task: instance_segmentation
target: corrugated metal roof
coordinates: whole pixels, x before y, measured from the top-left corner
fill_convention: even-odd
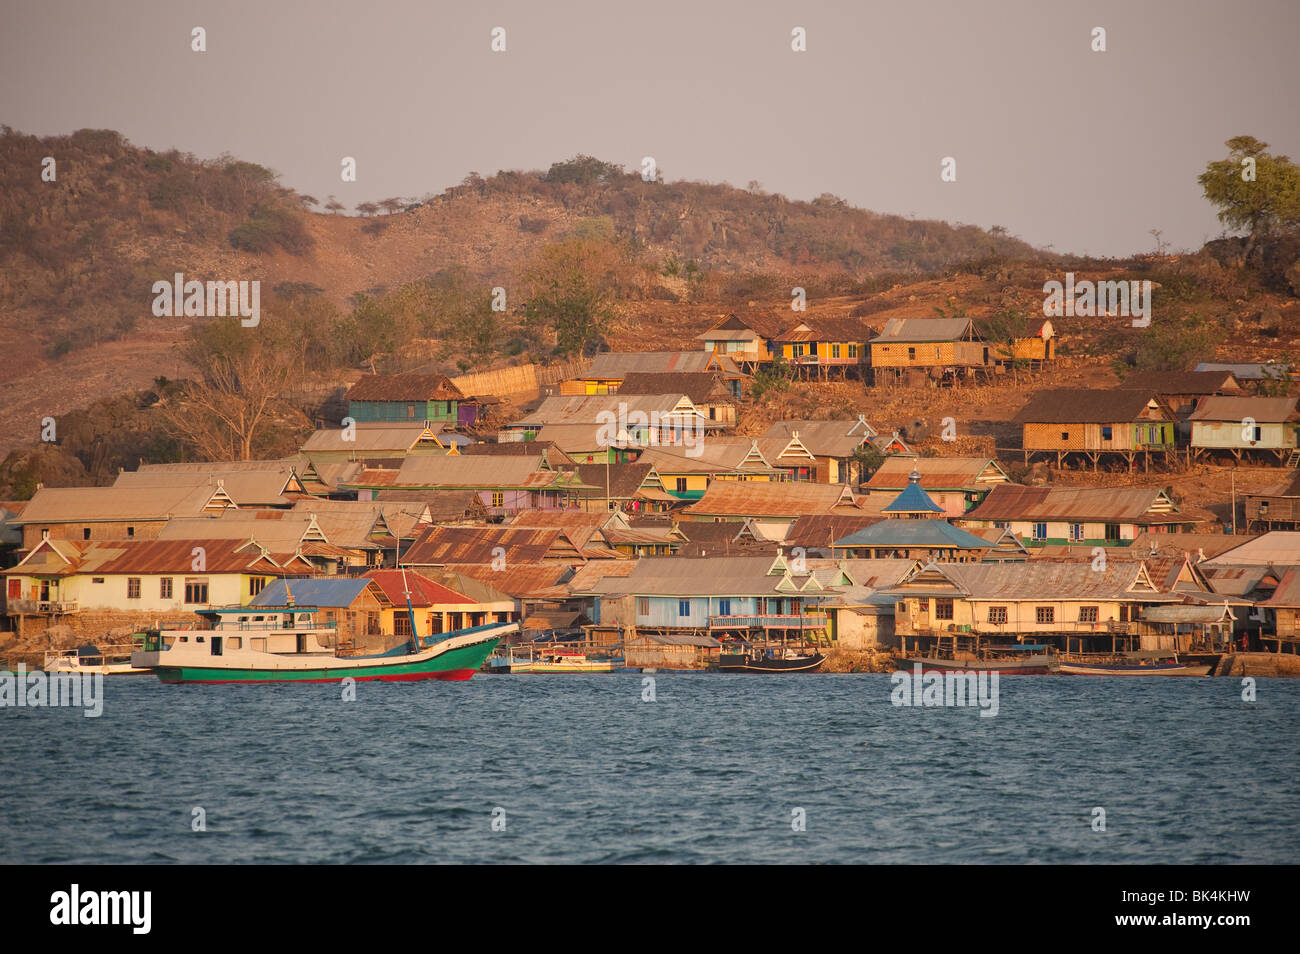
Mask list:
[[[1009,477],[994,459],[975,457],[926,457],[905,459],[887,458],[864,485],[868,488],[886,490],[902,489],[908,484],[910,474],[914,470],[919,473],[921,487],[930,490],[974,490],[987,489],[994,484],[1009,482]]]
[[[295,605],[336,608],[345,608],[352,605],[369,583],[368,579],[340,577],[293,580],[287,587],[285,580],[272,580],[248,604],[255,607],[273,606],[279,607],[288,605],[287,600],[291,593]]]
[[[889,591],[901,598],[909,593],[927,593],[926,579],[936,573],[954,583],[961,593],[974,600],[1037,600],[1138,599],[1158,602],[1181,601],[1181,597],[1160,594],[1143,584],[1144,565],[1139,562],[1108,561],[1104,569],[1094,570],[1091,563],[1033,561],[1026,563],[932,563],[918,572],[915,587],[910,580]]]
[[[701,349],[692,351],[660,352],[602,352],[595,356],[589,369],[581,378],[586,379],[621,380],[629,373],[638,372],[650,373],[671,372],[706,372],[716,367],[726,377],[744,377],[743,373],[731,358]]]
[[[1175,416],[1153,391],[1130,389],[1103,390],[1080,388],[1060,388],[1038,391],[1013,419],[1013,423],[1088,423],[1111,424],[1135,422],[1141,420],[1174,420]]]
[[[446,375],[413,374],[364,375],[346,392],[345,399],[349,401],[410,401],[421,402],[431,400],[464,400],[465,396]]]
[[[381,590],[387,599],[396,606],[404,606],[408,588],[413,606],[423,607],[446,604],[466,604],[476,602],[468,596],[433,580],[414,570],[402,571],[393,569],[368,571],[366,578],[374,582]]]
[[[1293,397],[1256,397],[1208,396],[1203,399],[1189,416],[1189,421],[1240,422],[1249,418],[1259,422],[1275,423],[1295,420],[1297,399]]]
[[[1225,389],[1232,393],[1240,392],[1240,385],[1236,383],[1235,377],[1230,370],[1198,371],[1188,372],[1166,371],[1154,371],[1138,373],[1126,378],[1119,386],[1125,388],[1145,390],[1164,395],[1193,396],[1214,394]]]
[[[1205,561],[1204,566],[1214,567],[1247,566],[1300,565],[1300,531],[1270,531]]]
[[[932,342],[957,340],[966,337],[973,329],[969,318],[892,318],[886,322],[880,334],[871,340],[875,343]]]
[[[870,548],[874,547],[988,549],[992,546],[990,542],[939,519],[892,519],[881,521],[833,542],[835,548]]]
[[[858,509],[855,503],[840,503],[841,499],[851,500],[852,496],[846,485],[813,483],[800,481],[755,481],[713,480],[700,499],[685,509],[686,513],[703,516],[787,516],[793,518],[812,513],[850,513]]]
[[[856,448],[867,441],[876,431],[868,425],[864,427],[861,421],[840,420],[824,421],[796,420],[774,422],[763,435],[767,438],[791,438],[797,434],[798,440],[816,456],[841,459],[850,457]]]
[[[1171,504],[1165,504],[1161,489],[1112,487],[1104,488],[1048,488],[1002,484],[994,487],[981,504],[964,515],[962,519],[972,521],[1001,521],[1026,520],[1080,522],[1115,522],[1157,525],[1161,524],[1197,522],[1200,518],[1181,512]],[[1158,512],[1166,506],[1171,512]]]

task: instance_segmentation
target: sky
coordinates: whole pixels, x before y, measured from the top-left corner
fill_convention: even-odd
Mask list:
[[[426,0],[191,2],[184,0],[0,0],[0,121],[26,134],[57,135],[88,127],[117,129],[138,146],[211,158],[226,153],[273,168],[289,188],[347,204],[440,192],[473,172],[541,168],[583,152],[637,171],[648,155],[665,178],[749,184],[802,200],[830,192],[858,207],[917,218],[1005,228],[1034,246],[1084,254],[1121,256],[1155,249],[1154,228],[1173,250],[1194,249],[1224,230],[1195,180],[1207,162],[1226,156],[1225,139],[1246,133],[1300,159],[1300,55],[1300,0],[1065,2],[1046,0],[871,2],[656,0],[649,2]],[[342,158],[356,159],[356,182],[340,180]],[[944,157],[955,158],[956,181],[940,181]],[[193,28],[206,32],[206,53],[191,50]],[[1106,52],[1093,51],[1095,27],[1105,29]],[[504,28],[505,51],[492,51],[495,27]],[[806,50],[792,50],[794,29],[805,30]]]

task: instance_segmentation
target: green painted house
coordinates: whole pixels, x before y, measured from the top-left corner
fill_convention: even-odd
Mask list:
[[[348,414],[358,423],[373,422],[439,422],[454,426],[461,422],[461,405],[472,414],[471,405],[464,394],[446,376],[421,374],[394,374],[390,375],[364,375],[350,388],[345,396],[349,406]]]

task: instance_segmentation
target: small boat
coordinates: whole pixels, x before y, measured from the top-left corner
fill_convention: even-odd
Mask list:
[[[773,647],[752,647],[747,651],[723,653],[719,654],[718,667],[719,672],[738,673],[766,673],[811,672],[820,667],[826,658],[818,652],[788,647],[777,646]]]
[[[1070,653],[1061,655],[1059,673],[1069,675],[1150,676],[1208,676],[1212,669],[1212,663],[1180,659],[1177,653],[1165,651],[1137,651],[1116,653]]]
[[[935,650],[928,655],[896,656],[894,662],[904,669],[910,669],[919,664],[924,672],[946,672],[953,671],[996,672],[1003,674],[1041,675],[1056,672],[1059,664],[1058,656],[1047,645],[1021,645],[984,646],[978,655],[971,652],[960,652],[954,653]]]
[[[611,658],[593,659],[582,653],[548,649],[536,654],[530,649],[527,658],[515,655],[513,646],[506,650],[504,655],[496,654],[489,659],[486,667],[489,672],[518,674],[527,673],[601,673],[612,672],[623,668],[623,660]]]
[[[152,670],[134,666],[131,661],[131,654],[143,646],[143,637],[139,636],[132,645],[108,646],[103,649],[87,644],[72,650],[46,652],[42,667],[44,671],[57,673],[98,674],[107,676],[130,675],[150,675]]]
[[[408,614],[412,636],[409,642],[379,654],[359,655],[342,651],[336,646],[337,632],[333,626],[318,626],[315,621],[316,607],[294,605],[291,592],[285,606],[212,608],[198,613],[207,619],[206,628],[159,629],[146,634],[143,650],[132,653],[132,665],[154,671],[164,683],[332,682],[343,679],[396,681],[469,679],[502,639],[519,630],[519,623],[492,623],[418,638],[408,596]]]

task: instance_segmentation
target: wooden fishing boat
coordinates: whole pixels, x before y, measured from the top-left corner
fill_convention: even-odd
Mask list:
[[[45,672],[84,674],[98,674],[106,676],[133,675],[150,675],[152,670],[133,665],[130,656],[144,645],[142,635],[132,645],[107,646],[102,649],[92,645],[85,645],[72,650],[46,652],[42,668]]]
[[[1059,673],[1069,675],[1127,676],[1207,676],[1212,670],[1212,664],[1204,661],[1180,659],[1177,653],[1166,651],[1135,651],[1118,653],[1069,653],[1061,655]]]
[[[824,663],[825,656],[814,650],[803,650],[791,647],[754,647],[747,651],[723,653],[719,655],[718,668],[719,672],[738,673],[774,673],[813,672]]]
[[[895,656],[895,663],[906,670],[919,664],[924,672],[972,671],[977,672],[996,672],[1007,675],[1041,675],[1056,672],[1059,665],[1058,655],[1045,645],[1018,644],[999,646],[984,646],[979,653],[961,651],[953,652],[935,649],[926,654]]]
[[[490,672],[519,674],[528,673],[550,674],[565,673],[604,673],[613,672],[623,667],[623,660],[610,658],[590,658],[585,654],[571,651],[547,649],[535,654],[530,647],[526,656],[516,652],[516,647],[512,647],[494,654],[487,662],[486,670]]]
[[[205,628],[158,629],[145,635],[144,649],[132,654],[131,665],[152,670],[165,683],[331,682],[343,679],[401,681],[432,679],[468,680],[502,639],[518,630],[518,623],[492,623],[425,637],[412,636],[409,642],[379,654],[360,655],[343,652],[337,647],[334,627],[316,625],[316,607],[293,605],[291,593],[288,604],[280,607],[228,607],[200,611],[207,621]],[[408,612],[412,635],[417,631],[408,593]]]

